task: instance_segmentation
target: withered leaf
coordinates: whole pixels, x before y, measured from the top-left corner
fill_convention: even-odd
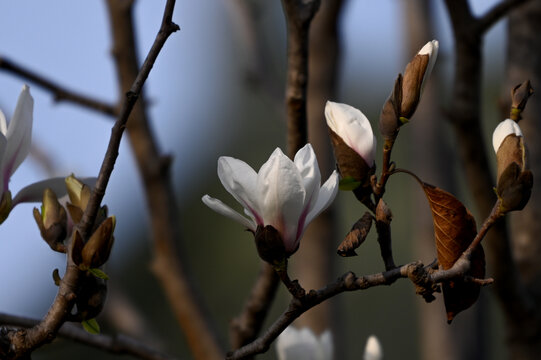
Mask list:
[[[338,255],[344,257],[357,256],[355,249],[359,247],[365,240],[370,230],[372,223],[373,216],[369,212],[365,212],[365,213],[352,227],[350,231],[342,242],[339,246],[337,250]]]
[[[464,205],[451,194],[441,189],[422,182],[422,184],[432,212],[438,261],[443,270],[451,268],[456,261],[471,243],[477,233],[475,219]],[[480,288],[478,284],[461,280],[447,282],[442,285],[445,305],[449,324],[457,314],[473,305],[479,296]],[[485,278],[485,260],[483,248],[479,245],[473,253],[469,275],[475,278]]]

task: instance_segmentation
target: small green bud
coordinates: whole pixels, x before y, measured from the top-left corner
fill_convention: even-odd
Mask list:
[[[65,252],[65,246],[63,243],[67,235],[67,216],[66,211],[63,206],[59,203],[55,193],[50,188],[44,189],[43,200],[41,208],[41,215],[37,208],[33,209],[34,218],[40,230],[40,233],[42,237],[53,250],[60,252]]]

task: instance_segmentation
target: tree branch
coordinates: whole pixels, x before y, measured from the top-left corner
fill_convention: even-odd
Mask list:
[[[0,57],[0,69],[27,80],[44,89],[52,93],[55,101],[60,102],[62,101],[71,102],[95,111],[111,116],[117,116],[117,109],[114,105],[106,103],[78,93],[68,89],[22,66],[3,57]]]
[[[174,8],[175,0],[167,0],[161,27],[143,65],[123,102],[121,111],[113,128],[108,148],[100,170],[96,186],[93,190],[88,206],[78,227],[85,240],[88,238],[103,197],[118,154],[121,137],[130,113],[136,101],[158,55],[169,35],[178,29],[177,25],[171,22],[172,13]],[[39,323],[27,330],[8,331],[6,335],[9,345],[4,349],[0,349],[0,354],[4,358],[15,358],[25,356],[41,345],[54,339],[63,323],[67,320],[70,314],[79,289],[79,282],[83,275],[76,265],[72,261],[71,256],[67,256],[66,272],[59,285],[59,289],[54,301],[45,317]]]
[[[478,27],[480,32],[484,33],[490,29],[494,24],[500,20],[505,16],[508,15],[511,10],[531,0],[504,0],[494,6],[482,16],[483,17],[478,18]]]
[[[292,160],[297,151],[307,143],[307,131],[306,98],[308,79],[308,62],[309,32],[310,24],[320,5],[320,0],[314,0],[304,1],[298,0],[282,0],[283,7],[286,19],[287,29],[287,57],[288,63],[286,93],[286,103],[288,130],[288,155]]]
[[[202,302],[198,299],[182,260],[183,252],[178,249],[181,239],[178,209],[170,172],[170,158],[161,154],[146,114],[144,102],[138,102],[127,125],[130,142],[142,179],[151,222],[151,229],[155,252],[151,267],[161,285],[186,338],[189,347],[195,359],[207,360],[223,358],[223,353],[211,324],[203,310]],[[108,0],[107,3],[113,35],[113,53],[117,70],[120,92],[128,91],[138,73],[138,66],[135,36],[133,26],[133,1],[125,0]],[[168,20],[164,17],[165,25],[171,20],[170,15]]]
[[[121,334],[113,336],[109,336],[101,334],[97,335],[91,334],[87,332],[79,326],[69,323],[64,323],[58,331],[58,336],[66,339],[71,340],[111,353],[121,355],[131,355],[140,359],[155,360],[171,360],[176,358],[162,353],[155,350],[133,338]],[[0,313],[0,325],[15,327],[30,328],[38,324],[40,320]]]

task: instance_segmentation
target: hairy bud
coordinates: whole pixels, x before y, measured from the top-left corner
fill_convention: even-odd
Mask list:
[[[46,188],[43,194],[43,199],[41,209],[41,214],[37,208],[33,209],[34,218],[40,230],[40,233],[42,237],[53,250],[60,252],[65,252],[66,250],[63,243],[67,235],[67,216],[66,211],[63,206],[59,203],[55,193],[50,189]]]
[[[527,103],[528,99],[533,93],[533,87],[532,89],[529,79],[524,82],[514,87],[511,91],[511,96],[512,100],[510,118],[518,122],[521,118],[521,113],[524,109]]]
[[[493,145],[496,152],[498,165],[496,193],[501,202],[500,211],[505,212],[523,209],[530,197],[533,184],[533,176],[527,165],[527,152],[522,132],[518,124],[511,119],[507,119],[499,124],[495,130],[493,136]]]
[[[255,233],[255,241],[257,250],[260,258],[269,263],[274,264],[282,262],[287,257],[296,251],[297,249],[290,254],[286,253],[284,242],[279,232],[271,225],[265,226],[258,226]]]

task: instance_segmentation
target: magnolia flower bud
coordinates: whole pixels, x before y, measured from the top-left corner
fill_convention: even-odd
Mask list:
[[[435,39],[427,43],[407,65],[403,77],[400,73],[397,78],[392,92],[383,107],[380,119],[380,131],[386,140],[395,138],[398,132],[399,127],[408,122],[413,115],[421,98],[422,92],[431,73],[437,57],[439,43]]]
[[[277,264],[286,258],[286,251],[283,240],[281,237],[279,232],[271,225],[265,226],[258,226],[255,233],[255,241],[258,253],[261,259],[271,264]],[[298,249],[294,249],[292,253],[296,251]]]
[[[526,150],[521,129],[517,123],[510,119],[506,119],[497,126],[493,134],[493,146],[497,156],[498,167],[496,192],[501,202],[500,211],[505,212],[523,209],[530,197],[533,183],[533,176],[527,167],[527,157]]]
[[[91,191],[90,187],[78,180],[73,174],[65,179],[66,186],[71,204],[79,208],[84,211],[85,210],[91,195]]]
[[[91,269],[100,267],[108,260],[114,240],[113,232],[117,221],[113,215],[102,222],[84,246],[81,253],[82,262],[81,265],[83,269]]]
[[[325,115],[330,134],[335,156],[342,179],[341,184],[349,186],[343,189],[353,190],[360,201],[364,201],[371,193],[370,177],[375,171],[375,152],[377,143],[369,121],[363,113],[357,109],[346,104],[336,103],[328,101],[325,108]]]
[[[532,89],[529,79],[524,82],[514,87],[511,91],[511,95],[512,101],[510,118],[518,122],[521,118],[521,113],[524,109],[529,98],[533,93],[533,87]]]
[[[65,252],[65,247],[63,243],[67,235],[67,216],[66,211],[63,206],[59,203],[55,193],[49,188],[46,188],[43,194],[43,200],[41,210],[41,215],[37,208],[33,208],[33,214],[40,231],[42,237],[54,251]]]
[[[107,288],[106,284],[103,280],[89,274],[84,274],[81,278],[75,302],[77,311],[72,320],[82,321],[92,319],[99,315],[103,308],[106,298],[107,292]]]

